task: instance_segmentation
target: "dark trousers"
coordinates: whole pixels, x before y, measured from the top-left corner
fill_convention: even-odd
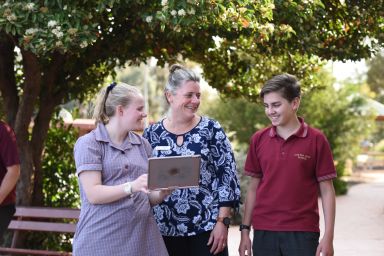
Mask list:
[[[0,243],[2,242],[3,236],[15,212],[15,205],[11,204],[13,205],[10,205],[0,206]]]
[[[170,256],[211,256],[214,255],[210,253],[211,246],[207,246],[209,238],[211,232],[209,231],[194,236],[178,237],[163,236],[164,241]],[[222,252],[215,256],[228,256],[228,248],[226,247]]]
[[[320,234],[317,232],[306,232],[276,231],[272,231],[254,230],[253,247],[253,256],[314,256],[316,252],[319,242],[319,238]]]

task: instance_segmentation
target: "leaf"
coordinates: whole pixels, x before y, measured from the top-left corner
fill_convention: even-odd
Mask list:
[[[56,2],[60,9],[62,9],[63,8],[62,1],[63,0],[56,0]]]

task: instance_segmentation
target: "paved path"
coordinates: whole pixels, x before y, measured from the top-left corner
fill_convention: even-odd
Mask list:
[[[373,170],[371,171],[363,171],[354,174],[351,178],[351,182],[359,182],[350,187],[347,195],[343,196],[338,196],[336,200],[337,208],[335,232],[334,244],[335,256],[384,256],[384,170]],[[237,226],[232,226],[229,232],[229,255],[232,256],[238,255],[238,248],[240,236]],[[320,223],[322,231],[324,224],[322,218]]]

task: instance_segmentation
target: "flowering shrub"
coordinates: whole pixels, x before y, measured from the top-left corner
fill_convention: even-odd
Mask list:
[[[33,52],[39,55],[48,53],[54,50],[58,50],[65,52],[74,48],[84,48],[89,44],[93,43],[97,38],[97,23],[92,22],[92,10],[88,10],[79,8],[75,5],[63,5],[49,4],[47,0],[45,5],[39,4],[29,1],[14,1],[8,0],[0,6],[0,29],[13,36],[18,40],[19,47]]]
[[[267,4],[257,1],[170,1],[166,0],[156,1],[150,4],[145,4],[141,1],[121,1],[117,0],[101,1],[76,1],[72,3],[63,4],[62,1],[46,1],[42,2],[27,0],[7,0],[0,8],[0,29],[18,39],[18,43],[21,48],[31,51],[38,55],[45,54],[57,50],[62,52],[77,51],[95,43],[98,39],[102,39],[100,25],[106,21],[112,27],[115,19],[114,15],[118,12],[124,2],[128,5],[135,4],[143,7],[138,15],[154,29],[158,28],[164,31],[173,31],[177,33],[192,34],[198,29],[206,29],[213,26],[219,26],[226,30],[239,31],[243,30],[258,31],[266,38],[275,30],[274,25],[270,22],[272,18],[272,12],[275,6],[268,0]],[[285,24],[278,30],[288,34],[294,31]]]

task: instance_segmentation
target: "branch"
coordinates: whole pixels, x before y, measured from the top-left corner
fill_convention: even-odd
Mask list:
[[[55,98],[55,89],[60,88],[58,80],[62,72],[62,67],[64,63],[64,56],[58,52],[54,52],[51,57],[51,61],[47,64],[47,68],[44,71],[44,75],[42,79],[40,94],[39,99],[37,102],[38,106],[37,105],[38,112],[35,119],[33,128],[31,141],[34,146],[35,151],[33,157],[36,165],[36,161],[40,161],[41,155],[43,148],[44,143],[49,127],[49,123],[53,112],[56,106],[61,103],[61,99]]]
[[[16,134],[20,140],[24,140],[29,141],[28,130],[29,125],[31,121],[35,107],[35,104],[40,91],[41,77],[41,68],[37,56],[30,52],[25,50],[21,49],[21,53],[23,58],[23,65],[24,69],[25,83],[23,88],[23,92],[17,114],[16,118],[15,129]]]

